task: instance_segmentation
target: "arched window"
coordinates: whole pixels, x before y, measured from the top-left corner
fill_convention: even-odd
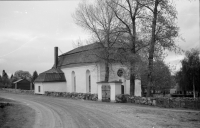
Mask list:
[[[89,92],[90,94],[91,90],[91,78],[90,71],[88,69],[86,72],[86,92],[88,93]]]
[[[76,79],[75,72],[73,70],[71,75],[72,87],[72,92],[76,92]]]
[[[89,77],[89,92],[91,92],[91,76],[89,75],[88,79]]]

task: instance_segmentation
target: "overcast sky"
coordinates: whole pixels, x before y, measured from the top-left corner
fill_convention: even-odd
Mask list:
[[[28,71],[32,74],[35,70],[40,73],[49,69],[52,67],[54,60],[54,47],[57,46],[60,48],[59,55],[73,49],[73,42],[74,42],[80,39],[83,40],[89,38],[89,34],[81,28],[75,24],[71,15],[75,10],[81,0],[68,0],[64,1],[0,1],[0,71],[5,70],[9,75],[13,73],[18,70]],[[176,0],[176,5],[178,13],[178,25],[180,28],[180,33],[185,40],[185,42],[181,41],[177,42],[183,50],[188,50],[192,48],[200,48],[199,41],[199,0],[191,0],[191,2],[188,0]],[[170,63],[172,65],[176,65],[178,70],[180,66],[180,60],[183,59],[183,55],[175,55],[170,52],[168,56],[165,60],[166,63]]]

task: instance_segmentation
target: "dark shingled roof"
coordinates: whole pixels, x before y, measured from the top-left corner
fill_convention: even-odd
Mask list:
[[[53,67],[53,68],[44,72],[39,74],[39,75],[34,82],[66,82],[65,76],[61,69]]]
[[[90,63],[94,63],[98,61],[98,58],[94,55],[90,55],[92,54],[91,51],[94,52],[98,52],[102,47],[100,43],[94,43],[92,44],[91,44],[84,46],[79,47],[74,49],[59,56],[58,63],[58,67],[67,66],[65,65],[79,64]]]
[[[100,43],[96,43],[98,42],[91,44],[79,47],[74,49],[59,56],[58,63],[58,67],[62,68],[70,65],[79,64],[84,64],[100,62],[101,61],[101,57],[104,56],[105,52],[104,48],[106,48]],[[110,52],[114,52],[110,54],[110,59],[117,60],[115,59],[119,58],[119,52],[116,52],[118,49],[122,47],[119,43],[114,46],[112,46],[112,50],[110,50]]]
[[[88,45],[87,45],[76,48],[72,50],[61,55],[59,56],[62,56],[72,54],[81,52],[86,51],[93,49],[103,48],[101,47],[103,46],[99,43],[93,43]]]

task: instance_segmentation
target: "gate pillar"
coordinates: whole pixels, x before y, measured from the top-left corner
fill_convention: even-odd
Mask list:
[[[102,101],[102,94],[103,96],[102,91],[102,86],[110,86],[110,100],[111,102],[115,102],[115,96],[119,94],[121,94],[121,86],[122,82],[118,81],[104,82],[105,81],[101,82],[97,82],[98,88],[98,100],[101,101]]]

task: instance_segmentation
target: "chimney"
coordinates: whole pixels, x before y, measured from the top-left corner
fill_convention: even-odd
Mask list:
[[[57,68],[58,62],[58,47],[54,47],[54,67]]]

